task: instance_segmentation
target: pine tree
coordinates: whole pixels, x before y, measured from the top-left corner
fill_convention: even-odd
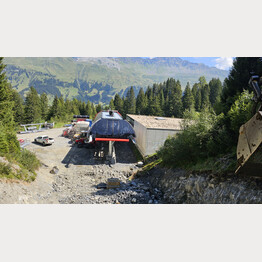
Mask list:
[[[204,87],[206,84],[207,86],[207,82],[204,76],[200,76],[202,77],[199,77],[199,83],[200,87]]]
[[[175,81],[172,77],[171,79],[168,79],[166,83],[166,95],[165,112],[166,116],[170,116],[169,117],[173,116],[174,110],[174,101],[173,101],[175,93]]]
[[[36,90],[36,89],[31,86],[28,93],[27,93],[25,101],[25,122],[28,123],[35,123],[40,121],[41,119],[41,114],[40,99]]]
[[[80,105],[79,107],[79,102],[75,97],[71,102],[72,111],[70,112],[74,115],[80,115],[80,111],[79,109]]]
[[[146,106],[147,108],[147,103],[145,94],[143,90],[143,88],[140,88],[139,92],[136,99],[136,114],[144,114],[145,112]]]
[[[91,106],[92,110],[92,118],[96,118],[95,117],[97,113],[94,103],[93,105],[93,102]]]
[[[85,102],[82,102],[80,105],[80,114],[83,115],[87,115],[86,106]]]
[[[0,121],[3,125],[4,127],[11,128],[11,130],[14,126],[14,119],[12,110],[13,106],[12,95],[12,91],[11,87],[8,83],[5,74],[4,70],[5,66],[2,61],[3,61],[3,58],[0,58]]]
[[[250,72],[253,72],[260,76],[262,75],[262,59],[258,57],[238,57],[234,59],[233,65],[231,69],[228,77],[224,80],[225,84],[225,88],[223,88],[221,97],[221,101],[225,107],[223,112],[227,112],[233,104],[239,94],[243,92],[243,91],[247,89],[250,91],[254,91],[249,87],[248,82],[251,76]]]
[[[152,88],[151,87],[148,91],[147,89],[147,97],[146,95],[148,102],[148,103],[145,111],[146,115],[154,115],[154,104],[153,106],[154,101],[154,97]]]
[[[24,123],[24,102],[21,96],[16,90],[12,89],[12,95],[13,107],[13,111],[14,119],[15,123],[20,124]]]
[[[66,112],[64,100],[62,95],[61,95],[58,100],[58,113],[57,118],[61,120],[65,120]],[[80,109],[82,105],[81,101],[80,100],[79,107]],[[85,105],[84,106],[85,108]]]
[[[201,96],[202,100],[201,103],[201,110],[205,109],[209,109],[210,107],[210,99],[209,101],[210,93],[210,89],[208,85],[206,84],[201,90]]]
[[[127,109],[126,113],[129,114],[135,114],[136,112],[136,100],[134,90],[132,86],[130,86],[132,87],[128,90],[126,98],[127,102]]]
[[[163,88],[162,86],[160,93],[160,103],[162,114],[164,113],[165,107],[165,100]]]
[[[41,117],[43,120],[47,120],[49,108],[48,105],[48,98],[46,93],[44,91],[40,96],[40,103]]]
[[[70,102],[67,98],[65,101],[65,110],[67,115],[71,114],[70,115],[72,114],[72,110],[71,101]]]
[[[16,154],[20,152],[20,147],[16,136],[14,126],[15,128],[15,125],[12,108],[13,109],[12,93],[13,94],[11,85],[9,84],[8,83],[5,74],[4,70],[5,66],[3,63],[3,58],[0,58],[0,153],[6,154],[7,153],[14,153]]]
[[[112,111],[113,110],[115,109],[114,103],[114,99],[113,98],[110,100],[109,107]]]
[[[221,99],[222,88],[222,84],[219,78],[212,78],[210,82],[209,81],[210,93],[210,102],[213,107],[216,103],[219,103]]]
[[[123,101],[119,94],[117,93],[114,98],[114,106],[117,111],[118,109],[118,112],[122,115],[124,114],[123,105]]]
[[[196,97],[198,89],[199,88],[197,83],[195,83],[192,88],[192,94],[194,98],[195,101],[196,99]]]
[[[122,98],[123,102],[123,114],[122,114],[125,119],[126,115],[127,113],[128,115],[128,110],[129,104],[128,99],[123,96]]]
[[[174,95],[171,100],[173,102],[173,106],[174,108],[172,114],[172,116],[177,117],[182,117],[182,112],[183,108],[182,101],[182,90],[181,85],[179,80],[178,80],[175,85],[174,90]]]
[[[195,104],[194,97],[191,91],[190,85],[189,82],[188,82],[185,89],[184,94],[182,98],[183,106],[183,110],[187,110],[186,109],[190,110],[194,108]]]
[[[0,155],[9,153],[9,148],[6,129],[3,125],[1,121],[0,122]]]
[[[96,107],[96,112],[98,113],[102,111],[102,105],[99,103]]]
[[[200,88],[198,88],[196,93],[195,106],[196,111],[200,111],[199,112],[201,111],[202,100],[202,96],[201,92],[202,93]]]
[[[162,116],[163,114],[163,112],[161,108],[159,96],[157,95],[153,97],[152,103],[150,103],[150,115],[158,116]]]
[[[57,95],[56,95],[52,103],[52,105],[49,112],[49,117],[48,117],[49,119],[53,118],[53,119],[58,117],[59,105],[59,100]]]
[[[91,103],[88,99],[86,106],[86,110],[87,116],[88,114],[91,119],[93,117],[93,113]]]

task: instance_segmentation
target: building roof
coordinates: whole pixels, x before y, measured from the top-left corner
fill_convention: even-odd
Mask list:
[[[152,116],[138,115],[128,114],[127,116],[134,120],[138,122],[147,128],[158,129],[180,130],[182,129],[181,127],[181,123],[183,119],[179,118],[163,117],[156,116]]]

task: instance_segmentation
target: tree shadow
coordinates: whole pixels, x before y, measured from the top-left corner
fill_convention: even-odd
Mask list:
[[[109,162],[104,159],[97,158],[95,155],[95,149],[93,148],[80,147],[80,148],[75,145],[72,145],[72,146],[68,153],[65,157],[61,162],[68,168],[70,164],[75,165],[90,165],[109,164],[107,163]],[[128,143],[122,142],[116,142],[115,144],[116,160],[117,163],[129,164],[136,163],[136,159]]]

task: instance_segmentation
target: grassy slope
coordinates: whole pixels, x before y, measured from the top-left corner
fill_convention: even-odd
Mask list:
[[[200,64],[195,64],[184,62],[153,62],[143,63],[140,59],[124,58],[106,58],[83,61],[77,61],[72,58],[5,58],[4,62],[8,65],[12,65],[26,70],[26,72],[18,73],[12,71],[12,76],[11,83],[20,92],[29,86],[29,82],[35,79],[46,81],[54,76],[54,78],[65,83],[55,85],[65,97],[71,98],[76,97],[79,93],[79,89],[73,86],[74,81],[85,81],[90,84],[101,83],[105,86],[107,84],[115,88],[115,92],[119,92],[121,89],[125,89],[129,86],[135,86],[146,87],[156,82],[162,82],[171,77],[179,79],[183,87],[185,86],[187,81],[193,83],[197,81],[200,75],[205,75],[208,82],[212,77],[219,77],[222,81],[228,72],[222,71],[215,68],[210,68]],[[89,94],[97,94],[95,87]],[[9,70],[6,75],[9,75]]]

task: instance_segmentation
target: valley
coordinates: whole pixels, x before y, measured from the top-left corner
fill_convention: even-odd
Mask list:
[[[193,63],[174,57],[165,58],[163,57],[151,59],[147,58],[122,57],[114,58],[81,58],[59,57],[53,57],[47,58],[43,57],[9,58],[3,59],[6,64],[6,75],[9,81],[16,90],[24,97],[32,85],[39,94],[46,92],[50,101],[57,95],[62,96],[66,99],[71,99],[75,98],[86,102],[88,100],[97,104],[100,102],[104,104],[108,104],[113,96],[118,92],[121,96],[126,94],[129,87],[133,86],[136,96],[141,88],[146,88],[154,83],[165,81],[171,77],[180,80],[183,90],[189,81],[191,85],[196,83],[201,75],[205,75],[207,81],[214,77],[220,78],[221,82],[228,75],[228,71],[219,69],[201,64]]]

